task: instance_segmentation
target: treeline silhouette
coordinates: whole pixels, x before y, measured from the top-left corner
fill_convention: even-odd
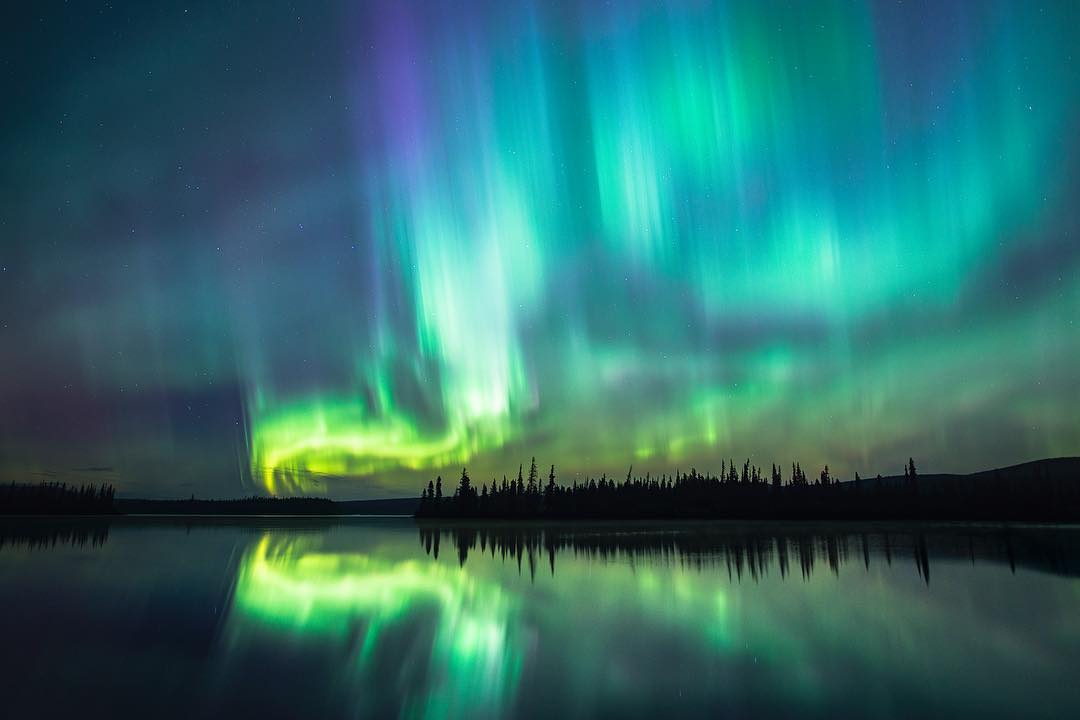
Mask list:
[[[336,515],[413,515],[419,503],[414,497],[372,500],[335,501],[327,498],[299,497],[274,497],[252,496],[247,498],[231,499],[199,499],[192,497],[185,500],[135,499],[120,499],[116,501],[117,511],[124,514],[149,515],[302,515],[313,516]]]
[[[58,482],[31,484],[21,484],[13,482],[7,485],[0,485],[0,514],[22,515],[33,514],[110,514],[115,512],[114,505],[115,488],[109,484],[96,484],[70,485]]]
[[[453,518],[577,519],[584,518],[849,519],[919,519],[1068,521],[1080,519],[1080,462],[1076,459],[1047,460],[970,475],[919,475],[913,458],[904,467],[903,476],[863,479],[856,473],[853,481],[839,482],[826,466],[810,479],[799,463],[792,463],[790,473],[774,463],[767,474],[748,460],[739,467],[732,461],[723,462],[719,475],[701,474],[696,469],[659,476],[634,476],[632,467],[621,481],[604,475],[567,485],[558,483],[554,465],[542,480],[534,457],[526,476],[520,466],[516,479],[475,486],[465,467],[452,493],[444,489],[441,476],[423,488],[416,517]]]
[[[871,526],[851,532],[838,532],[824,528],[718,528],[693,523],[680,527],[622,526],[617,530],[601,525],[464,525],[442,526],[424,522],[419,527],[420,542],[426,553],[438,559],[443,536],[462,567],[473,552],[516,563],[520,573],[525,565],[533,578],[540,563],[546,562],[553,576],[559,554],[596,561],[663,564],[694,570],[724,566],[731,580],[758,579],[775,572],[784,580],[797,570],[804,580],[823,564],[836,574],[847,562],[861,564],[868,570],[873,562],[911,563],[927,585],[930,579],[930,559],[1008,564],[1014,573],[1018,566],[1074,577],[1080,576],[1080,533],[1065,530],[939,527],[928,531],[925,526]]]
[[[340,504],[326,498],[253,496],[245,498],[220,500],[198,499],[193,496],[183,500],[150,500],[140,499],[122,500],[118,502],[118,509],[126,514],[201,515],[329,515],[340,514]]]

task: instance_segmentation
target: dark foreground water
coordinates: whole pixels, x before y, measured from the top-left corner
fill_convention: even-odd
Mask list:
[[[412,520],[124,520],[105,522],[0,521],[0,715],[10,718],[58,716],[192,717],[594,717],[721,716],[915,717],[961,715],[1009,717],[1077,717],[1080,711],[1080,530],[949,526],[709,525],[418,526]]]

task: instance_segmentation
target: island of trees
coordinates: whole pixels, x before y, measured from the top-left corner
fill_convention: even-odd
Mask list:
[[[58,515],[77,514],[110,514],[114,512],[115,488],[109,484],[96,484],[70,485],[58,482],[43,482],[35,484],[13,482],[7,485],[0,485],[0,513],[25,515],[36,514],[54,514]]]
[[[668,518],[762,519],[889,519],[1070,521],[1080,519],[1080,482],[1077,459],[1049,460],[970,475],[920,475],[913,458],[905,465],[903,476],[862,478],[857,473],[853,480],[840,482],[826,466],[810,478],[798,462],[792,464],[789,472],[774,463],[767,472],[747,461],[740,466],[731,461],[722,463],[720,474],[704,474],[695,469],[671,474],[635,476],[632,466],[623,479],[600,477],[560,485],[553,465],[543,479],[534,458],[527,473],[520,466],[516,478],[475,485],[465,467],[453,490],[444,489],[441,476],[422,489],[417,518],[593,519]]]
[[[234,516],[286,515],[309,516],[365,514],[385,514],[408,515],[415,511],[418,502],[413,497],[381,500],[337,501],[318,497],[278,497],[256,496],[228,499],[202,499],[194,496],[184,499],[160,499],[116,498],[114,486],[107,484],[70,485],[66,483],[13,483],[0,486],[0,515],[161,515],[194,516],[211,515]]]

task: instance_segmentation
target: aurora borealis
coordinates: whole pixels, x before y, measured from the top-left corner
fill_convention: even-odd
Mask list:
[[[366,497],[410,495],[437,472],[454,478],[465,462],[478,481],[510,473],[534,455],[561,476],[718,467],[722,458],[829,466],[840,476],[896,473],[910,454],[927,470],[962,472],[1080,451],[1080,236],[1080,70],[1080,7],[1074,2],[525,2],[387,2],[151,7],[146,2],[70,8],[47,2],[7,13],[1,82],[9,111],[0,120],[0,479],[110,479],[122,494],[228,496],[251,492]]]

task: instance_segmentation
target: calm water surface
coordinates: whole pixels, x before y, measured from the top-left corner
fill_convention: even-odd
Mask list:
[[[123,520],[108,522],[0,521],[0,707],[5,718],[86,715],[146,717],[585,717],[724,716],[913,717],[954,714],[1000,717],[1077,717],[1080,713],[1080,530],[949,526],[709,525],[419,526],[411,520]]]

